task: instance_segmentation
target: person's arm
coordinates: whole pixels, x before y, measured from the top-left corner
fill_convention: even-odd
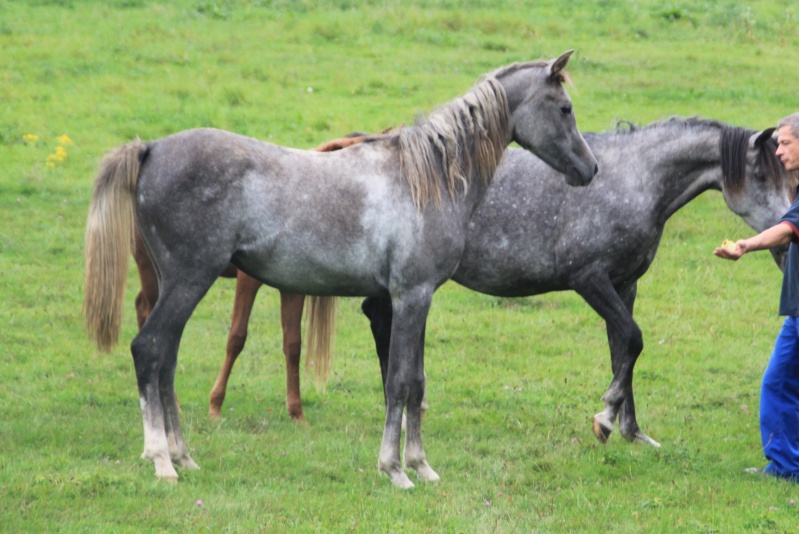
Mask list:
[[[770,249],[790,242],[794,235],[794,227],[784,221],[765,230],[759,234],[750,238],[737,241],[735,250],[730,250],[723,247],[716,248],[713,252],[713,254],[722,258],[733,260],[738,260],[744,253],[760,250]]]

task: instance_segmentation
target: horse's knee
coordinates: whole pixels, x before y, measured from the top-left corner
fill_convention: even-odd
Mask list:
[[[640,329],[637,325],[633,324],[631,330],[628,343],[628,347],[629,353],[634,361],[638,357],[643,350],[644,345],[643,341],[643,337],[642,333]]]
[[[421,406],[424,400],[425,394],[425,379],[423,373],[419,376],[415,376],[410,379],[408,385],[408,405]]]
[[[397,377],[393,380],[388,378],[384,386],[384,393],[387,404],[392,400],[396,402],[406,403],[407,401],[410,390],[410,386],[408,382]]]
[[[238,356],[242,351],[245,345],[247,338],[247,334],[231,333],[228,338],[227,349],[228,354],[234,357]]]
[[[284,355],[289,359],[295,359],[300,357],[301,351],[301,340],[298,339],[296,340],[295,339],[284,341],[283,345]]]

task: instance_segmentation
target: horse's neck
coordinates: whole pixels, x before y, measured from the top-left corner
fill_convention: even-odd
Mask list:
[[[649,175],[653,192],[653,200],[657,205],[657,210],[663,223],[679,209],[705,191],[712,189],[721,190],[722,178],[720,146],[719,142],[720,132],[709,128],[673,128],[674,135],[665,135],[654,148],[654,154],[646,158],[646,151],[640,153],[644,156],[642,164],[650,168],[653,174]]]

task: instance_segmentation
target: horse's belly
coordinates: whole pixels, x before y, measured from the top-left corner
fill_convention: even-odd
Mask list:
[[[536,266],[531,263],[519,263],[511,261],[493,262],[471,262],[465,255],[452,279],[463,286],[478,292],[495,296],[506,297],[519,297],[536,295],[558,290],[567,289],[565,284],[552,269],[542,266]]]
[[[355,261],[345,255],[296,253],[236,253],[232,261],[247,274],[269,285],[279,289],[303,294],[341,296],[382,296],[386,294],[385,285],[381,280],[380,267],[371,261]]]

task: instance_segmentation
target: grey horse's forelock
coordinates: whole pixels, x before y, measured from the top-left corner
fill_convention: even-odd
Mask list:
[[[397,134],[399,142],[402,173],[410,188],[414,204],[419,210],[431,199],[437,207],[441,205],[441,188],[439,177],[443,177],[446,189],[453,200],[459,192],[465,193],[471,180],[478,179],[489,182],[493,176],[511,136],[510,112],[504,88],[495,77],[488,75],[476,84],[468,94],[445,105],[412,127],[401,129]]]

